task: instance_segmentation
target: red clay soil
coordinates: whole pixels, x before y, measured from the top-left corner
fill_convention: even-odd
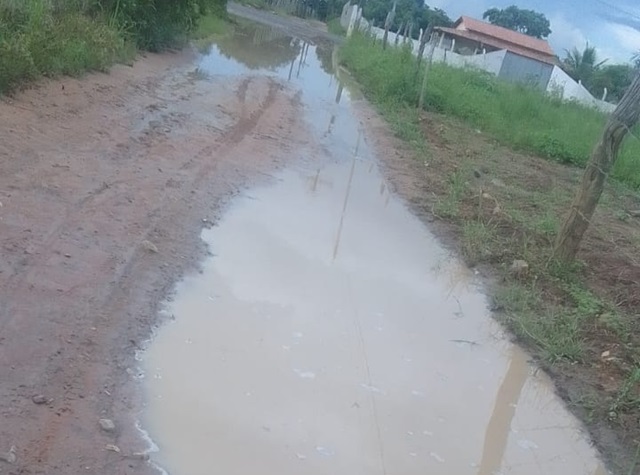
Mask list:
[[[216,221],[222,206],[245,186],[266,179],[301,143],[303,132],[296,121],[300,107],[297,97],[269,78],[204,78],[196,72],[193,54],[150,56],[131,67],[117,66],[110,74],[48,82],[0,102],[0,310],[0,474],[114,474],[145,473],[151,470],[142,453],[147,447],[132,424],[141,403],[132,383],[137,378],[134,354],[152,333],[159,305],[185,271],[194,266],[204,250],[198,234],[202,227]],[[101,418],[112,419],[116,429],[107,432],[98,425]]]

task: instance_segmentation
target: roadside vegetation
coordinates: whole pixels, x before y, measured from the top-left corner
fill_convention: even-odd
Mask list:
[[[42,76],[77,75],[90,70],[106,71],[113,63],[133,60],[137,49],[156,51],[184,45],[190,33],[196,29],[200,20],[207,15],[218,17],[226,16],[226,0],[175,0],[171,1],[149,0],[0,0],[0,94],[6,93]]]
[[[340,36],[345,36],[346,34],[346,30],[342,27],[339,16],[338,18],[334,18],[328,21],[327,24],[327,28],[330,34],[331,33]]]
[[[640,447],[640,257],[640,141],[634,135],[627,140],[575,264],[561,265],[552,258],[553,244],[593,146],[601,135],[606,118],[598,112],[574,103],[563,102],[526,87],[504,83],[484,73],[433,64],[429,70],[424,110],[418,111],[416,105],[422,77],[410,52],[397,47],[384,50],[367,37],[356,34],[341,48],[340,61],[350,71],[400,139],[404,141],[415,160],[404,159],[419,192],[405,196],[419,214],[435,220],[434,228],[460,251],[469,265],[482,269],[492,277],[491,294],[496,315],[555,378],[560,392],[591,430],[595,440],[618,474],[634,474]]]
[[[523,85],[515,85],[500,81],[488,73],[459,69],[435,62],[430,70],[424,105],[428,110],[457,117],[516,150],[530,152],[566,164],[584,166],[594,144],[599,137],[605,122],[605,116],[597,111],[578,104],[559,100]],[[416,62],[408,49],[399,51],[392,48],[385,51],[378,47],[374,47],[371,40],[361,35],[355,35],[341,50],[342,61],[358,79],[370,96],[378,103],[412,106],[416,103],[421,82],[417,80]],[[634,188],[640,189],[640,140],[631,139],[625,146],[612,176]]]

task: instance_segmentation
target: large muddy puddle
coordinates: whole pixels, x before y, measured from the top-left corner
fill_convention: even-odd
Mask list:
[[[350,107],[354,98],[331,72],[331,52],[264,27],[243,27],[234,38],[213,46],[199,67],[207,73],[233,75],[268,74],[298,90],[315,140],[330,158],[316,161],[307,156],[301,163],[279,173],[273,183],[251,190],[235,200],[215,227],[202,233],[212,255],[202,264],[202,271],[183,280],[165,311],[175,317],[161,328],[143,356],[148,403],[142,422],[159,449],[152,460],[172,475],[250,474],[415,475],[605,475],[586,434],[556,396],[547,378],[530,364],[526,355],[511,343],[491,317],[486,300],[472,273],[448,253],[396,197],[390,194]]]

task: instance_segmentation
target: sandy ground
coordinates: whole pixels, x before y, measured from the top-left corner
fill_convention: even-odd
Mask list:
[[[0,461],[0,472],[14,474],[138,473],[149,469],[138,453],[146,447],[131,423],[137,403],[132,386],[135,351],[151,333],[158,304],[204,251],[198,234],[202,227],[216,220],[224,204],[244,186],[264,180],[305,137],[296,120],[300,106],[296,96],[271,79],[263,77],[224,78],[202,81],[194,66],[193,52],[147,57],[130,67],[118,66],[110,74],[47,82],[0,103],[0,254],[0,452],[11,464]],[[101,418],[112,419],[116,429],[107,432],[98,425]]]

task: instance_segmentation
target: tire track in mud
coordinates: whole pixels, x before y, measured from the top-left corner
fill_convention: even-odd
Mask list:
[[[200,158],[216,151],[224,152],[224,146],[235,145],[256,126],[258,121],[269,107],[273,105],[277,92],[284,88],[271,79],[265,102],[258,107],[259,108],[247,117],[244,111],[245,96],[252,78],[246,78],[241,83],[236,94],[242,105],[243,111],[238,122],[222,135],[221,143],[206,147],[193,159],[189,160],[182,168],[186,168]],[[62,231],[76,225],[84,220],[78,216],[84,208],[107,191],[115,183],[109,184],[104,182],[78,201],[70,205],[64,216],[58,219],[50,229],[36,249],[32,250],[29,257],[22,261],[22,267],[28,267],[38,260],[39,255],[50,252],[59,239]],[[16,268],[12,274],[7,277],[5,285],[16,287],[33,276],[36,270],[25,273],[20,272],[22,268]],[[12,321],[10,309],[7,309],[7,303],[3,301],[0,313],[3,317],[0,323],[0,334]],[[169,177],[165,183],[166,187],[173,177]],[[160,210],[163,206],[158,206],[153,212]]]
[[[183,219],[193,192],[202,193],[221,164],[245,159],[235,149],[262,149],[254,131],[264,129],[287,141],[295,124],[299,103],[286,97],[280,84],[270,79],[264,99],[254,111],[246,112],[246,95],[253,78],[245,78],[236,91],[242,111],[238,120],[212,143],[206,145],[182,165],[179,170],[199,165],[181,185],[182,195],[177,197],[165,193],[147,215],[155,218],[146,224],[135,244],[120,253],[107,285],[108,291],[97,302],[85,286],[93,284],[90,280],[79,287],[63,291],[65,300],[89,297],[90,302],[73,309],[71,319],[82,323],[82,328],[72,325],[65,331],[62,321],[53,338],[57,339],[59,350],[48,359],[43,370],[33,368],[40,376],[39,386],[55,392],[55,404],[38,414],[24,401],[18,412],[38,420],[35,433],[24,432],[19,443],[19,473],[30,473],[39,466],[64,473],[74,469],[73,465],[105,466],[114,461],[109,453],[77,456],[69,465],[58,455],[65,452],[64,445],[81,435],[91,437],[98,415],[92,406],[107,408],[130,404],[115,401],[114,397],[119,385],[130,382],[130,377],[119,364],[114,367],[106,362],[110,355],[103,350],[110,348],[132,354],[139,345],[135,336],[127,347],[122,345],[122,333],[139,334],[141,329],[113,327],[107,334],[95,335],[95,329],[109,328],[109,319],[116,315],[131,315],[129,296],[138,279],[153,266],[153,260],[138,243],[144,239],[153,239],[160,229],[170,228]],[[122,191],[122,187],[101,184],[83,198],[67,205],[64,216],[56,220],[40,242],[32,244],[35,248],[24,263],[8,276],[3,287],[6,295],[24,293],[30,282],[36,281],[41,268],[67,241],[66,232],[91,219],[96,209],[108,205]],[[18,303],[3,302],[0,335],[4,336],[10,328],[16,331],[29,326],[28,318],[19,312]],[[149,312],[135,323],[128,322],[129,327],[142,324],[148,331],[157,302],[168,292],[177,276],[172,276],[152,292],[149,288],[138,300],[150,302],[155,300]],[[237,185],[231,179],[215,197],[224,201],[237,192]],[[74,428],[85,414],[94,414],[89,427]],[[14,393],[14,397],[28,398],[28,386]],[[288,124],[284,130],[271,130],[274,124]],[[83,311],[94,309],[95,316],[89,317]],[[169,234],[169,238],[179,242],[181,237]],[[174,175],[164,181],[166,189]],[[230,177],[237,180],[237,167]],[[189,264],[185,263],[179,268],[181,273]],[[106,380],[108,389],[99,390]]]

